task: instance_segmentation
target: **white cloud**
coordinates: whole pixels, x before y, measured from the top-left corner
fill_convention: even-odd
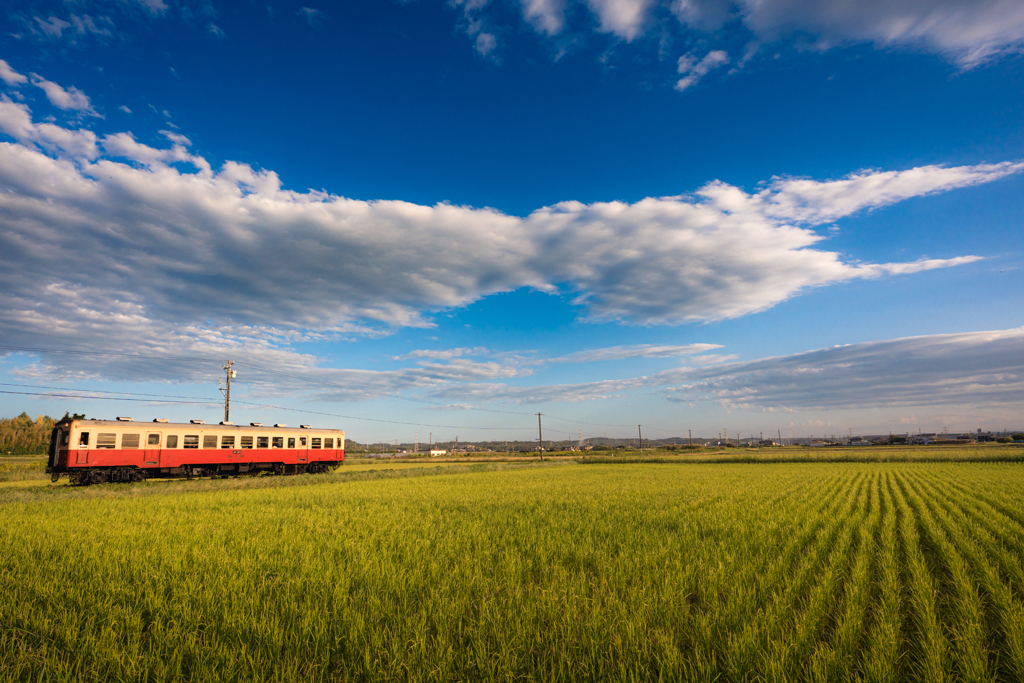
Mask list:
[[[305,21],[310,25],[316,27],[321,24],[325,16],[323,11],[318,9],[303,6],[295,13],[299,18]]]
[[[18,141],[0,143],[0,199],[0,340],[47,337],[116,348],[141,345],[141,335],[124,333],[124,326],[150,330],[154,344],[167,330],[268,329],[338,334],[370,332],[363,320],[391,326],[430,326],[430,312],[469,304],[493,293],[532,288],[550,293],[567,286],[587,317],[643,324],[675,324],[735,317],[770,308],[809,287],[957,265],[975,256],[886,264],[844,262],[837,253],[814,248],[822,238],[808,227],[914,196],[987,182],[1024,169],[1024,164],[996,164],[957,168],[927,167],[901,172],[860,173],[837,181],[776,180],[755,195],[716,181],[692,195],[643,199],[635,204],[562,202],[520,218],[493,210],[443,204],[425,206],[399,201],[360,201],[323,193],[284,190],[276,173],[229,161],[215,171],[205,159],[187,151],[188,139],[167,130],[171,148],[149,147],[125,132],[98,138],[92,132],[33,122],[27,106],[0,99],[0,131]],[[465,362],[442,372],[504,376],[510,365]],[[615,353],[650,355],[655,347],[628,347]],[[441,368],[422,366],[419,371],[441,373]]]
[[[70,110],[79,111],[97,117],[101,117],[93,108],[88,97],[82,92],[73,86],[66,89],[55,83],[45,79],[35,74],[31,74],[32,84],[43,90],[51,103],[62,110]]]
[[[26,76],[15,71],[10,66],[5,60],[0,60],[0,77],[8,86],[18,86],[25,83],[29,80]]]
[[[77,158],[94,159],[99,155],[96,136],[92,131],[68,129],[48,123],[34,124],[27,106],[13,102],[5,96],[0,99],[0,131],[24,144],[35,144],[49,152]]]
[[[122,105],[118,108],[122,111],[128,114],[130,114],[133,112],[126,105]]]
[[[487,56],[492,52],[496,46],[496,39],[494,35],[486,32],[482,32],[477,35],[475,43],[475,48],[480,55]]]
[[[586,4],[599,19],[599,31],[613,34],[627,41],[631,41],[642,34],[650,15],[650,11],[654,4],[654,0],[586,0]]]
[[[696,29],[714,31],[734,16],[739,16],[747,27],[763,40],[773,40],[800,32],[815,36],[821,49],[840,43],[871,42],[882,48],[895,46],[919,49],[943,55],[965,68],[970,68],[1002,53],[1019,52],[1024,45],[1024,4],[1013,0],[974,0],[970,2],[955,0],[739,0],[734,5],[726,0],[675,0],[671,7],[681,22]]]
[[[707,53],[699,62],[694,55],[690,53],[679,58],[677,72],[684,76],[677,81],[675,88],[681,92],[693,86],[710,71],[714,69],[729,63],[729,58],[727,53],[721,50],[716,50]]]
[[[101,36],[111,36],[113,33],[113,21],[108,17],[98,17],[95,19],[87,14],[80,16],[73,14],[70,17],[71,21],[79,35],[89,34],[89,33]]]
[[[702,353],[711,350],[723,348],[718,344],[696,343],[685,345],[660,345],[648,344],[615,346],[581,351],[549,359],[552,363],[579,363],[638,358],[668,358],[686,356]]]
[[[521,0],[522,13],[525,19],[538,31],[551,36],[557,35],[563,30],[565,23],[566,0]]]
[[[922,336],[841,346],[788,356],[718,366],[693,372],[684,385],[671,391],[670,398],[686,402],[699,398],[716,400],[729,406],[756,409],[840,409],[866,407],[1021,404],[1024,400],[1024,327],[1008,330]]]
[[[156,15],[165,13],[169,6],[162,0],[135,0],[136,3],[145,9],[150,13]]]
[[[44,34],[56,38],[60,38],[64,29],[71,27],[71,23],[53,16],[44,21],[41,17],[33,17]]]
[[[439,400],[507,401],[523,404],[590,401],[616,398],[632,391],[663,388],[667,399],[684,403],[711,401],[730,409],[765,411],[820,410],[917,406],[981,406],[1024,405],[1024,327],[1009,330],[924,336],[854,344],[780,357],[702,367],[702,355],[689,359],[687,367],[674,368],[650,375],[582,383],[539,386],[512,386],[502,383],[481,383],[441,386],[428,394]],[[716,363],[729,357],[711,358]]]
[[[446,360],[463,356],[476,356],[487,355],[491,352],[485,347],[459,347],[459,348],[435,350],[424,349],[416,350],[402,356],[393,357],[394,360],[417,359],[425,358]]]

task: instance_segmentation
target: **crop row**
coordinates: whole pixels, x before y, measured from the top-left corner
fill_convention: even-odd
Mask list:
[[[499,680],[1024,681],[1024,466],[1014,464],[809,464],[805,465],[570,466],[264,488],[191,490],[167,495],[74,499],[5,504],[0,528],[0,680]]]

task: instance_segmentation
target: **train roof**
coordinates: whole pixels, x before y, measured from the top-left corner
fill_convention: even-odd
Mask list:
[[[70,420],[72,427],[76,425],[83,429],[90,426],[145,429],[182,429],[230,431],[244,431],[252,433],[262,432],[269,433],[293,433],[327,432],[345,434],[343,429],[320,428],[309,426],[298,426],[294,427],[252,424],[235,424],[177,423],[158,421],[136,421],[132,419],[104,420],[94,419]]]

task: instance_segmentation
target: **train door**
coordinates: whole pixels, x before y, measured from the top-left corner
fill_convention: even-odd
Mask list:
[[[308,462],[308,451],[309,447],[308,438],[304,436],[299,437],[299,441],[298,460],[300,463],[304,463]]]
[[[81,431],[79,434],[79,442],[77,446],[76,457],[76,464],[88,464],[89,459],[90,437],[90,431]]]
[[[145,445],[145,459],[144,461],[146,466],[159,466],[162,444],[162,432],[148,432]]]

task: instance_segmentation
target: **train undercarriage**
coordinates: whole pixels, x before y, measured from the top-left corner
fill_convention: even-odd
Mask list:
[[[76,468],[66,471],[71,485],[87,485],[107,483],[123,483],[140,482],[149,479],[175,479],[222,478],[245,476],[282,476],[304,474],[325,474],[339,467],[341,462],[313,462],[315,463],[291,465],[280,463],[225,464],[191,465],[169,468],[110,467]],[[52,472],[51,481],[58,482],[61,472]]]

